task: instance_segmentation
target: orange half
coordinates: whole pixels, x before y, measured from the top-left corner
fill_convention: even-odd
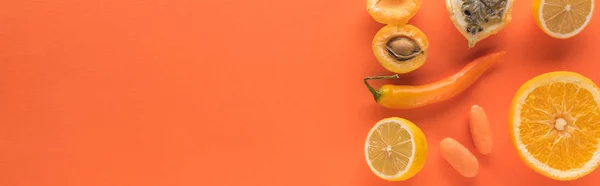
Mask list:
[[[572,72],[559,71],[547,73],[536,77],[525,83],[518,91],[513,100],[510,113],[510,132],[513,143],[522,160],[535,171],[550,178],[557,180],[572,180],[580,178],[590,173],[596,169],[600,162],[600,92],[597,86],[589,79],[579,74]]]

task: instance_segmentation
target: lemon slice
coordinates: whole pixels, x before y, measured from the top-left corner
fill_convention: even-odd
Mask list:
[[[538,25],[544,32],[552,37],[562,39],[573,37],[582,31],[588,24],[592,17],[594,6],[594,0],[533,0],[533,8],[534,16]]]
[[[579,74],[572,72],[557,71],[540,75],[526,82],[518,91],[513,100],[510,113],[510,132],[513,144],[524,162],[535,171],[543,175],[556,180],[573,180],[585,176],[597,168],[600,162],[600,95],[598,87],[589,79]]]
[[[368,165],[373,173],[383,179],[391,181],[400,181],[408,179],[417,174],[424,167],[428,149],[425,137],[422,131],[414,124],[406,119],[395,117],[390,117],[378,121],[368,134],[365,145],[365,154]]]

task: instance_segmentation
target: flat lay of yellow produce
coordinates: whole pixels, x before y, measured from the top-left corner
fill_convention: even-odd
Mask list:
[[[477,177],[480,169],[485,168],[478,159],[483,155],[492,154],[494,145],[494,128],[500,125],[508,126],[511,140],[521,162],[538,174],[555,181],[566,181],[579,179],[593,172],[600,164],[600,92],[594,81],[576,72],[566,71],[550,71],[534,77],[523,83],[514,96],[510,109],[508,122],[490,120],[489,113],[479,104],[472,105],[467,115],[472,144],[460,141],[451,137],[446,137],[439,141],[439,154],[429,154],[427,132],[420,129],[419,124],[400,117],[390,117],[379,120],[367,134],[364,151],[368,167],[379,178],[389,181],[405,181],[415,176],[426,166],[428,157],[438,156],[445,160],[447,165],[456,171],[457,175],[467,178]],[[367,11],[375,21],[384,24],[372,40],[372,51],[380,66],[393,74],[389,75],[377,74],[363,78],[364,84],[373,97],[375,104],[391,110],[405,110],[423,108],[458,97],[487,71],[509,54],[505,51],[489,52],[481,54],[459,71],[441,80],[421,85],[387,83],[376,89],[371,85],[371,81],[394,81],[427,65],[430,46],[442,41],[430,41],[422,30],[410,23],[411,18],[416,17],[423,3],[419,0],[367,0]],[[512,11],[516,0],[444,0],[449,20],[455,28],[467,41],[466,47],[470,50],[478,43],[489,37],[501,33],[510,23],[514,16]],[[535,23],[550,39],[564,40],[576,36],[584,30],[592,18],[594,6],[594,0],[533,0],[532,4]],[[444,125],[465,126],[458,124],[444,123]]]

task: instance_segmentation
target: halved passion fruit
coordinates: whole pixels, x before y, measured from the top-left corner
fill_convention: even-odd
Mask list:
[[[515,0],[446,0],[446,4],[447,10],[452,21],[455,26],[459,31],[468,41],[469,48],[474,47],[476,43],[484,39],[501,31],[511,20],[511,11]]]
[[[374,20],[380,23],[387,24],[404,24],[417,13],[421,5],[421,0],[367,0],[367,10]]]
[[[429,44],[427,37],[421,30],[411,25],[405,24],[401,25],[387,25],[378,31],[372,42],[372,48],[376,58],[384,68],[392,72],[401,74],[410,72],[416,70],[424,64],[427,57],[427,52]]]

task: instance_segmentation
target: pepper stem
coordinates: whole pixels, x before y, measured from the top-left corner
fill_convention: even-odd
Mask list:
[[[397,79],[399,78],[398,74],[393,74],[395,75],[387,76],[373,76],[364,78],[364,83],[367,87],[374,97],[375,101],[377,101],[381,95],[381,93],[377,90],[376,90],[371,86],[369,85],[368,80],[373,80],[390,79]]]

